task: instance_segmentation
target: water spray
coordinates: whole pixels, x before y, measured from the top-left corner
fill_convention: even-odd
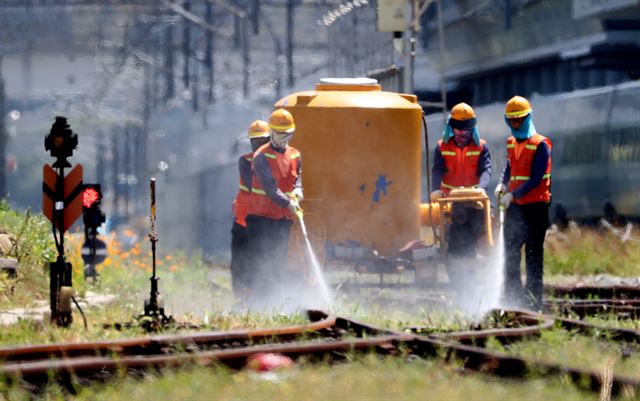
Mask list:
[[[309,239],[308,234],[304,220],[304,214],[302,208],[299,206],[296,210],[296,215],[299,221],[303,238],[304,238],[309,256],[314,273],[316,275],[324,301],[329,302],[330,300],[330,295],[329,290],[321,270],[320,265],[313,250],[312,246]]]

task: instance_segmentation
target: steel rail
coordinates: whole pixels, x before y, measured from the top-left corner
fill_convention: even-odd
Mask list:
[[[17,378],[30,382],[45,383],[53,379],[68,383],[77,378],[107,378],[115,371],[136,371],[148,369],[158,369],[196,364],[206,366],[222,365],[236,369],[244,367],[249,357],[260,352],[280,353],[295,359],[304,356],[340,359],[350,352],[375,352],[386,355],[413,355],[430,358],[445,354],[447,361],[460,360],[463,369],[505,377],[525,377],[531,374],[546,376],[565,374],[578,385],[593,391],[600,391],[603,385],[611,384],[612,394],[616,394],[626,388],[640,388],[640,378],[615,375],[607,378],[600,372],[488,350],[480,346],[460,344],[466,341],[477,341],[492,337],[510,341],[534,335],[557,324],[564,328],[589,333],[594,332],[620,341],[639,341],[640,331],[607,327],[574,320],[535,314],[523,311],[505,311],[510,323],[525,324],[526,327],[505,328],[447,333],[429,336],[410,335],[376,327],[341,317],[330,318],[322,312],[309,311],[310,319],[321,319],[315,323],[332,322],[318,330],[334,330],[339,338],[318,339],[310,341],[276,344],[249,345],[240,343],[227,349],[203,350],[188,352],[181,350],[171,354],[102,356],[87,356],[47,360],[17,360],[0,366],[0,376],[4,376],[10,380]],[[234,338],[234,332],[224,333],[201,333],[206,338]],[[185,336],[153,336],[162,344],[169,344],[176,339]],[[273,329],[242,331],[259,337],[272,334]],[[282,335],[294,335],[299,332],[293,329],[312,325],[279,328]],[[344,335],[354,335],[363,337],[343,339]]]
[[[506,315],[513,318],[516,323],[523,324],[525,327],[504,328],[500,328],[480,330],[460,331],[457,332],[433,334],[429,337],[445,340],[454,340],[466,344],[489,338],[494,338],[503,343],[526,337],[537,335],[541,333],[541,331],[553,328],[555,322],[553,317],[535,314],[526,311],[514,310],[512,311],[506,311]],[[492,311],[488,313],[504,312],[502,311]]]
[[[328,353],[345,352],[350,352],[375,349],[379,352],[392,353],[398,351],[394,342],[410,340],[414,337],[407,335],[387,335],[387,336],[342,340],[327,342],[309,342],[286,344],[259,345],[234,349],[167,355],[129,356],[121,358],[113,358],[105,356],[75,358],[55,360],[42,360],[27,362],[14,362],[0,366],[0,375],[10,378],[19,378],[30,381],[45,381],[52,377],[63,378],[68,375],[85,377],[91,375],[101,375],[117,371],[156,368],[178,367],[193,364],[201,366],[210,366],[221,364],[234,368],[239,368],[245,365],[248,358],[252,355],[261,352],[279,353],[294,358],[312,355],[324,355]]]
[[[138,338],[91,342],[45,344],[0,348],[0,361],[6,362],[45,359],[56,357],[70,357],[104,355],[156,354],[165,353],[166,347],[177,347],[181,346],[196,347],[211,346],[219,343],[240,342],[251,342],[268,339],[284,341],[306,333],[316,332],[329,329],[336,326],[336,318],[317,311],[310,311],[309,315],[313,323],[293,326],[246,330],[192,333],[176,335],[158,335]]]
[[[564,285],[544,285],[544,292],[557,298],[568,297],[579,298],[584,299],[592,297],[597,297],[603,299],[640,299],[640,286],[622,285],[608,286],[580,285],[576,286]]]

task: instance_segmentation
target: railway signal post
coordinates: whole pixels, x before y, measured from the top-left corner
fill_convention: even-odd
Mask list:
[[[156,274],[156,244],[158,240],[156,229],[156,182],[155,178],[150,178],[150,223],[151,227],[149,237],[151,243],[152,257],[152,276],[150,279],[151,284],[150,297],[144,301],[144,313],[138,317],[143,327],[150,331],[154,331],[162,327],[173,323],[173,317],[165,315],[164,306],[159,292],[158,285],[159,279]]]
[[[64,234],[80,215],[82,211],[81,193],[83,188],[82,181],[82,165],[78,164],[65,176],[64,168],[71,168],[71,164],[66,159],[72,155],[78,144],[77,134],[73,133],[65,117],[57,116],[50,132],[45,138],[45,148],[56,160],[50,167],[47,163],[43,167],[43,213],[52,223],[54,239],[58,255],[56,261],[50,263],[50,299],[51,321],[61,326],[69,326],[72,321],[71,303],[73,298],[72,287],[72,265],[66,261],[64,253]]]
[[[96,265],[104,261],[106,254],[106,245],[97,236],[97,230],[105,221],[105,215],[101,208],[101,202],[103,197],[100,184],[85,184],[82,194],[83,217],[85,238],[85,242],[82,248],[82,256],[85,264],[84,275],[85,279],[90,278],[97,279]]]

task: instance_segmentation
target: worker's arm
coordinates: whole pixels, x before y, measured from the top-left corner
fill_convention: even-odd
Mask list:
[[[301,202],[304,198],[302,183],[302,165],[301,156],[299,156],[297,160],[297,176],[294,185],[293,190],[295,196],[296,194],[298,202]]]
[[[538,146],[535,152],[531,167],[531,173],[528,180],[520,187],[513,191],[513,196],[517,199],[523,197],[534,188],[539,185],[546,171],[550,155],[550,150],[548,146],[545,142],[541,142]]]
[[[432,190],[439,190],[441,186],[442,178],[446,171],[444,159],[441,152],[440,146],[436,146],[434,152],[434,156],[432,172]]]
[[[238,161],[238,165],[239,173],[241,180],[245,183],[247,188],[250,190],[251,188],[252,179],[251,162],[246,159],[245,156],[241,156]]]
[[[278,188],[275,180],[272,175],[271,169],[267,160],[264,154],[260,153],[254,157],[253,164],[253,170],[262,187],[266,193],[274,203],[281,207],[287,207],[291,199]]]
[[[510,163],[508,159],[507,158],[506,163],[504,168],[499,182],[507,186],[510,180]]]
[[[478,186],[486,192],[489,186],[492,172],[491,162],[491,158],[489,150],[486,144],[483,148],[479,157],[477,170],[478,169],[479,182]]]

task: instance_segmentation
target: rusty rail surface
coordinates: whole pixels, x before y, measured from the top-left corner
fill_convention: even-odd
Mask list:
[[[92,342],[64,343],[58,343],[9,347],[0,347],[0,361],[6,362],[45,359],[56,357],[67,358],[71,357],[105,355],[115,356],[166,353],[169,347],[191,349],[196,350],[200,347],[224,347],[268,340],[273,341],[289,341],[306,333],[318,332],[322,330],[330,330],[336,326],[336,318],[317,311],[309,311],[309,317],[312,322],[310,324],[251,330],[241,330],[217,332],[206,332],[172,335],[158,335],[127,339]]]
[[[640,286],[621,285],[611,286],[577,285],[573,286],[569,285],[544,285],[544,291],[546,294],[556,298],[560,298],[567,297],[583,299],[591,298],[610,299],[640,299]]]
[[[511,342],[537,335],[557,325],[567,329],[600,336],[619,341],[640,342],[640,331],[591,324],[576,320],[521,311],[493,312],[513,327],[506,327],[446,333],[432,333],[428,336],[401,333],[376,327],[341,317],[330,317],[323,312],[309,311],[311,324],[269,329],[154,336],[136,339],[74,344],[54,344],[0,349],[6,364],[0,366],[0,376],[12,380],[21,380],[41,386],[54,379],[72,388],[73,381],[81,378],[104,380],[121,371],[140,371],[192,365],[210,366],[221,365],[236,369],[244,367],[249,356],[262,352],[274,352],[286,355],[294,359],[305,356],[305,360],[328,360],[343,359],[347,353],[374,352],[385,355],[404,356],[413,355],[427,359],[446,354],[446,359],[460,361],[463,369],[506,377],[526,377],[531,374],[545,376],[564,374],[586,389],[599,391],[605,380],[600,372],[526,358],[489,350],[480,346],[490,337],[505,342]],[[640,388],[640,378],[612,375],[611,380],[612,394],[618,394],[623,388]],[[276,343],[265,344],[268,340]]]

